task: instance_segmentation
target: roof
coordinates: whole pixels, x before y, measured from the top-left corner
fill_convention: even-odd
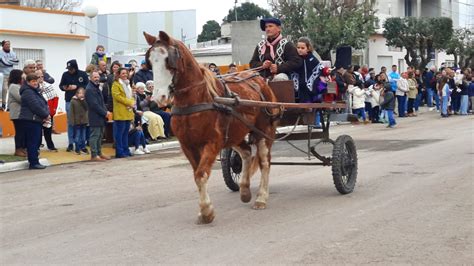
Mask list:
[[[231,55],[232,53],[232,46],[231,42],[226,44],[215,45],[207,47],[195,48],[191,49],[192,54],[197,57],[202,56],[206,56],[227,55]]]

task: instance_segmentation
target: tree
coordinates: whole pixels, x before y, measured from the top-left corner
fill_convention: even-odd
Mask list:
[[[306,28],[304,23],[304,19],[306,15],[307,8],[306,1],[275,1],[270,4],[275,15],[284,21],[283,28],[283,33],[289,40],[295,41],[299,38],[306,35]]]
[[[375,23],[377,19],[374,14],[375,0],[366,0],[362,1],[352,0],[314,0],[310,1],[300,0],[286,1],[288,0],[277,0],[272,2],[272,8],[275,14],[283,20],[283,26],[285,34],[289,35],[293,41],[304,35],[308,36],[312,41],[315,49],[323,60],[331,60],[331,52],[340,46],[349,45],[356,49],[363,49],[367,44],[367,39],[375,30]]]
[[[203,42],[207,41],[214,40],[221,36],[221,28],[218,22],[214,20],[211,20],[206,22],[203,26],[201,34],[198,35],[198,37],[197,41],[199,42]]]
[[[444,17],[424,18],[406,17],[402,18],[398,17],[393,17],[386,20],[383,25],[384,29],[383,35],[387,40],[386,44],[389,46],[393,46],[406,49],[406,54],[404,58],[408,65],[417,69],[424,69],[431,60],[431,53],[438,49],[446,49],[448,43],[451,39],[453,32],[453,24],[451,19]]]
[[[466,28],[455,29],[451,39],[448,43],[446,51],[449,54],[453,54],[454,58],[454,64],[462,68],[470,67],[474,67],[474,43],[473,32]]]
[[[245,2],[240,5],[242,6],[236,8],[230,9],[228,15],[222,20],[225,22],[229,22],[229,23],[236,20],[235,12],[237,9],[237,20],[241,21],[244,20],[254,20],[258,18],[256,17],[271,17],[270,13],[266,10],[253,3]]]
[[[80,7],[82,4],[82,0],[21,0],[21,5],[29,7],[44,8],[54,10],[73,11],[76,7]]]

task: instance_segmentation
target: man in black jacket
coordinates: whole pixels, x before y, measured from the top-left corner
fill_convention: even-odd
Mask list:
[[[136,73],[133,78],[133,83],[135,84],[139,82],[146,84],[147,81],[152,80],[153,80],[153,73],[148,67],[145,60],[142,60],[141,65],[141,69],[137,72]]]
[[[26,75],[26,84],[23,85],[20,90],[21,100],[21,106],[19,119],[21,120],[22,127],[25,133],[26,144],[29,164],[29,169],[44,169],[46,166],[39,164],[39,155],[38,150],[41,142],[42,134],[41,132],[43,123],[50,121],[49,109],[46,101],[40,93],[39,90],[39,82],[38,84],[39,77],[34,73]]]
[[[302,58],[298,55],[297,50],[293,43],[282,37],[281,32],[281,21],[276,18],[265,18],[260,21],[260,27],[262,31],[265,31],[267,38],[264,40],[260,41],[254,51],[250,64],[250,68],[262,67],[261,75],[266,78],[273,78],[274,81],[281,80],[289,80],[289,74],[299,68],[303,62]]]
[[[104,100],[102,93],[99,87],[100,81],[100,76],[98,71],[93,71],[90,76],[90,81],[87,86],[85,95],[85,99],[88,106],[88,115],[90,130],[90,136],[89,140],[91,151],[91,161],[103,161],[111,159],[102,153],[101,148],[103,134],[108,113]]]
[[[86,72],[79,70],[77,62],[75,59],[73,59],[67,62],[67,67],[68,71],[64,72],[61,79],[59,86],[61,90],[65,92],[66,112],[69,113],[70,102],[72,98],[75,94],[78,88],[86,88],[88,81],[88,77]],[[68,124],[68,142],[69,144],[67,150],[69,152],[73,150],[73,142],[74,144],[73,135],[74,130],[72,126]]]

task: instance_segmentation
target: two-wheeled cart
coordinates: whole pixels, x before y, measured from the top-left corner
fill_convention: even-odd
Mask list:
[[[268,108],[272,107],[277,108],[282,108],[285,110],[276,133],[276,137],[277,141],[286,141],[295,148],[302,150],[288,141],[299,140],[307,140],[307,149],[305,152],[308,160],[304,162],[289,161],[287,162],[271,162],[272,165],[280,165],[331,166],[334,185],[339,193],[344,194],[351,193],[354,189],[356,183],[358,166],[356,146],[353,139],[348,135],[340,135],[334,140],[329,137],[329,129],[332,121],[358,121],[355,116],[345,113],[337,113],[336,110],[346,110],[346,102],[318,103],[294,103],[294,92],[292,81],[268,82],[279,102],[278,103],[244,100],[239,100],[238,104],[246,106]],[[231,149],[222,150],[220,159],[225,183],[228,188],[233,191],[239,191],[239,182],[242,169],[242,161],[239,154],[235,151]],[[326,156],[318,152],[318,145],[323,144],[332,144],[332,155]],[[223,98],[217,97],[216,102],[229,105],[234,104],[235,99]],[[314,123],[316,114],[320,117],[321,127],[315,127]],[[285,126],[288,132],[280,132]]]

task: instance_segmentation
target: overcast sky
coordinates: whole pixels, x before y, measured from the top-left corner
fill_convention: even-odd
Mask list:
[[[229,9],[233,8],[235,1],[233,0],[161,0],[157,1],[143,0],[116,0],[112,1],[96,0],[83,0],[83,7],[90,5],[97,7],[100,14],[118,13],[139,12],[161,11],[176,10],[196,9],[197,18],[196,25],[198,34],[200,33],[205,22],[209,20],[215,20],[221,24],[223,18],[228,14]],[[269,7],[266,0],[238,0],[238,5],[243,2],[252,2],[265,9],[269,9]]]

